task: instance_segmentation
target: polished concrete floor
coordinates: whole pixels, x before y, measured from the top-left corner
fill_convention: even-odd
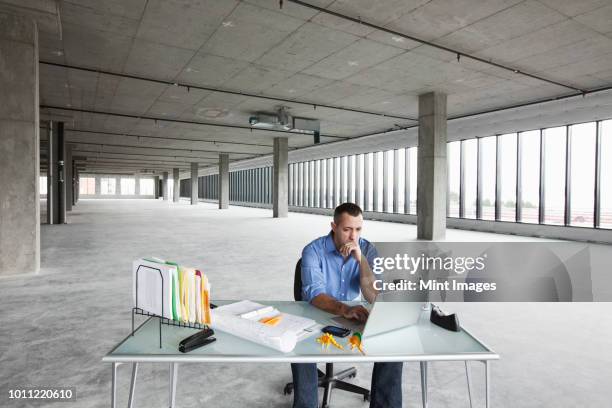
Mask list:
[[[323,216],[291,213],[287,219],[273,219],[269,210],[234,207],[221,212],[211,204],[188,205],[185,201],[177,204],[151,200],[82,200],[69,215],[67,225],[42,225],[42,266],[40,274],[0,278],[0,407],[51,406],[105,407],[110,405],[111,368],[100,359],[129,332],[131,300],[131,260],[144,256],[164,257],[202,268],[211,278],[213,297],[219,299],[292,300],[293,267],[304,245],[312,239],[328,232],[330,219]],[[566,304],[505,303],[501,304],[454,304],[453,309],[459,311],[462,323],[500,354],[501,360],[492,363],[492,407],[608,407],[612,398],[612,321],[609,304],[580,303]],[[179,368],[177,407],[289,407],[292,399],[282,394],[283,385],[290,380],[289,366],[282,364],[216,364],[212,365],[189,365]],[[469,408],[463,363],[458,362],[437,362],[430,367],[430,407]],[[167,407],[167,366],[163,364],[141,365],[136,395],[136,407]],[[78,403],[26,403],[7,400],[8,388],[76,386]],[[416,226],[366,221],[363,236],[374,241],[410,241],[416,236]],[[405,364],[403,377],[405,407],[420,407],[418,364]],[[523,240],[518,237],[454,230],[448,230],[448,239],[459,241],[488,241]],[[474,407],[483,406],[483,365],[472,363]],[[332,402],[335,407],[367,406],[359,397],[336,390]],[[119,367],[119,401],[126,401],[130,373],[128,365]],[[368,387],[372,365],[360,365],[355,383]]]

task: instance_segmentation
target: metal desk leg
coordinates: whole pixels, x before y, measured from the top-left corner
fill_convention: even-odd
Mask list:
[[[133,408],[134,399],[135,391],[135,387],[137,375],[138,367],[138,363],[133,363],[132,366],[132,373],[130,385],[129,399],[128,402],[128,408]]]
[[[178,369],[178,363],[170,363],[170,370],[169,393],[169,407],[171,408],[175,408],[175,403],[176,385]]]
[[[422,404],[423,408],[427,408],[427,402],[428,404],[427,397],[427,364],[429,364],[425,361],[420,362],[421,379],[422,399]]]
[[[111,407],[113,408],[117,408],[117,370],[119,363],[112,363],[112,367],[111,396]]]
[[[490,362],[491,361],[487,360],[484,362],[485,366],[485,407],[488,408],[490,407]]]
[[[470,372],[468,364],[468,360],[465,360],[465,367],[467,383],[468,393],[470,408],[472,408],[472,404],[471,387],[471,381]]]

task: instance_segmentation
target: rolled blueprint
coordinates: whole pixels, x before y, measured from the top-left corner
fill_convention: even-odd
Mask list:
[[[295,332],[288,330],[263,324],[257,321],[253,321],[234,315],[230,313],[217,310],[212,310],[212,327],[217,330],[223,331],[236,336],[274,349],[285,353],[290,352],[296,347],[297,339]]]

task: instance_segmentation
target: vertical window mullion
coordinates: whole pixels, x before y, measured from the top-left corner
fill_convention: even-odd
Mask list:
[[[359,206],[364,210],[362,198],[363,190],[362,192],[361,182],[363,177],[362,160],[363,154],[356,154],[355,157],[355,203]]]
[[[320,189],[320,160],[315,160],[314,163],[314,170],[313,175],[314,173],[313,194],[313,207],[319,207]]]
[[[545,220],[545,206],[546,200],[545,177],[545,137],[541,128],[540,131],[540,153],[539,174],[540,178],[539,189],[539,205],[538,224],[544,224]]]
[[[355,203],[355,199],[354,195],[355,189],[355,160],[356,155],[350,155],[347,159],[347,201]]]
[[[593,228],[600,228],[601,208],[601,144],[602,122],[598,121],[596,124],[596,135],[595,158],[595,170],[594,203],[594,221]]]
[[[571,138],[571,126],[566,126],[566,157],[565,180],[565,199],[564,222],[565,227],[570,225],[571,211]]]
[[[407,146],[405,149],[405,166],[404,189],[405,187],[404,194],[404,213],[409,215],[410,211],[410,198],[411,200],[410,193],[410,150]]]
[[[326,203],[326,208],[333,208],[333,183],[334,175],[333,162],[333,158],[328,158],[326,165],[326,173],[327,183],[326,196],[327,194]]]
[[[460,164],[459,162],[460,170],[459,195],[459,218],[465,218],[465,140],[460,141]]]
[[[347,156],[342,156],[340,159],[340,194],[339,203],[341,203],[345,202],[346,198],[346,176],[347,160]]]
[[[379,190],[380,186],[378,184],[378,172],[379,168],[378,163],[379,161],[378,152],[374,152],[373,157],[373,187],[372,185],[373,191],[373,211],[378,212],[380,211],[378,198],[379,194]]]
[[[364,204],[363,211],[371,211],[370,194],[371,187],[370,184],[370,176],[369,178],[371,163],[370,156],[369,152],[364,155],[364,190],[363,195],[364,199],[363,204]]]
[[[481,138],[477,138],[477,166],[476,189],[476,219],[482,219],[482,202],[483,180],[483,163],[482,165],[483,157],[482,147],[483,139]]]
[[[319,202],[318,204],[319,208],[324,208],[326,207],[325,196],[323,193],[325,186],[326,181],[325,176],[325,168],[326,163],[325,159],[321,159],[320,161],[319,159]]]
[[[384,151],[383,154],[383,205],[382,212],[388,212],[389,206],[389,180],[390,182],[389,165],[390,151]]]
[[[516,188],[515,221],[520,223],[522,219],[522,156],[522,134],[517,132],[517,157],[516,180]]]

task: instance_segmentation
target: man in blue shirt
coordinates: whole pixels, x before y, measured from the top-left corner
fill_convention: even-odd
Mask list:
[[[368,318],[368,310],[360,305],[351,307],[341,302],[358,299],[360,294],[370,303],[374,302],[377,292],[373,285],[375,278],[370,267],[377,254],[376,250],[370,242],[360,237],[363,223],[362,210],[355,203],[344,203],[334,210],[334,220],[331,224],[332,231],[326,236],[318,238],[306,246],[302,253],[301,273],[302,281],[302,298],[316,307],[332,314],[363,322]],[[373,368],[370,401],[370,408],[402,408],[401,380],[403,363],[398,363],[375,363]],[[316,408],[318,404],[318,377],[316,364],[312,363],[291,364],[294,387],[294,408]]]

